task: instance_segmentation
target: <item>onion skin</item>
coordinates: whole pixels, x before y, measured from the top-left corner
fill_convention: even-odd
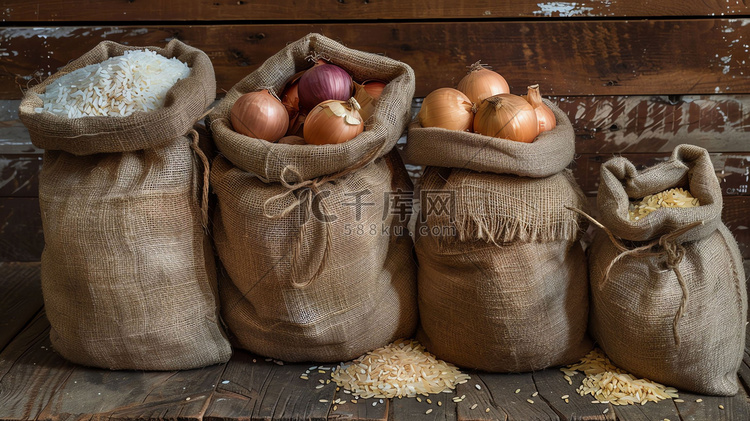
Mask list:
[[[473,104],[479,105],[481,101],[489,97],[500,94],[506,94],[510,93],[509,85],[505,79],[499,74],[483,66],[480,62],[476,62],[471,67],[469,72],[458,84],[457,88],[466,95]]]
[[[359,106],[353,97],[348,101],[341,101],[333,100],[325,101],[319,104],[306,116],[303,129],[304,139],[308,144],[322,145],[327,144],[337,144],[346,142],[352,139],[364,131],[364,123],[362,118],[358,111]],[[343,112],[338,113],[337,109]],[[351,124],[356,120],[356,124]]]
[[[525,99],[532,105],[536,113],[539,126],[539,133],[554,129],[556,126],[556,119],[554,114],[550,108],[543,102],[538,84],[528,86],[528,94]]]
[[[510,94],[500,94],[485,99],[478,107],[474,121],[474,129],[476,133],[494,137],[507,139],[520,142],[529,143],[533,142],[539,134],[539,126],[534,108],[522,97]]]
[[[362,83],[366,92],[375,100],[377,100],[381,96],[383,91],[386,86],[386,82],[381,81],[377,80],[370,80]]]
[[[474,117],[472,109],[472,103],[466,95],[456,89],[450,88],[439,88],[430,93],[424,99],[420,110],[417,116],[421,127],[438,127],[450,130],[467,131],[471,131]]]
[[[362,118],[366,121],[374,114],[377,101],[386,85],[386,83],[384,82],[373,80],[363,82],[363,84],[353,83],[354,87],[354,96],[361,108],[359,111]]]
[[[287,110],[290,119],[292,119],[299,114],[299,103],[298,86],[299,80],[304,72],[304,71],[294,75],[291,80],[286,86],[281,97],[281,101]]]
[[[235,101],[230,112],[230,120],[235,131],[246,136],[265,140],[271,142],[276,142],[287,132],[289,121],[287,110],[281,102],[266,89],[244,94]]]
[[[318,62],[312,68],[307,70],[301,77],[298,84],[298,91],[300,111],[304,113],[308,112],[320,103],[329,100],[335,100],[346,101],[351,97],[352,89],[352,81],[351,77],[345,70],[338,66],[322,62]]]

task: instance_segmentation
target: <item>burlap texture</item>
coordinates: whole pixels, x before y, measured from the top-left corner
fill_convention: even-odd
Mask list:
[[[566,207],[583,208],[586,200],[567,167],[574,157],[574,132],[566,115],[548,101],[557,119],[557,128],[541,135],[531,145],[472,133],[420,127],[416,122],[410,125],[405,155],[409,163],[427,165],[419,188],[421,205],[415,243],[419,262],[418,283],[420,326],[417,337],[428,349],[439,357],[461,366],[496,372],[516,372],[537,370],[556,365],[574,362],[593,346],[586,335],[588,308],[588,279],[582,248],[578,240],[582,231],[580,217]],[[450,201],[449,212],[440,212],[439,195]]]
[[[23,123],[35,132],[31,141],[39,148],[50,150],[61,150],[77,155],[130,152],[172,144],[177,137],[186,134],[215,98],[215,76],[211,62],[206,53],[173,39],[164,47],[137,47],[121,45],[110,41],[104,41],[45,80],[27,91],[20,105],[19,115]],[[170,58],[174,57],[188,64],[191,69],[191,76],[177,82],[167,94],[163,108],[146,113],[135,113],[125,117],[89,117],[72,119],[47,113],[35,113],[34,109],[43,106],[43,100],[37,95],[44,92],[47,86],[63,75],[88,65],[99,63],[111,57],[122,55],[125,51],[146,48]]]
[[[384,208],[386,194],[400,190],[411,193],[411,183],[400,159],[393,153],[336,180],[311,188],[292,190],[278,183],[266,184],[257,177],[234,166],[226,158],[218,157],[214,162],[210,181],[219,199],[214,226],[215,244],[227,275],[220,278],[222,314],[238,346],[259,354],[287,361],[311,361],[330,362],[348,360],[395,340],[413,335],[417,319],[415,268],[406,221]],[[332,216],[327,219],[316,217],[315,212]],[[362,205],[356,206],[358,195]]]
[[[312,33],[297,41],[289,44],[233,87],[207,119],[218,148],[236,166],[248,172],[253,173],[266,182],[279,182],[282,178],[282,171],[289,167],[294,168],[304,180],[340,172],[360,163],[363,157],[372,154],[370,161],[382,156],[391,150],[398,140],[410,118],[411,102],[414,91],[414,74],[412,69],[404,63],[378,55],[350,49],[319,34]],[[289,79],[298,72],[312,66],[307,57],[313,54],[319,54],[346,70],[358,81],[377,79],[387,82],[373,114],[365,123],[365,131],[352,140],[341,144],[321,145],[313,148],[303,145],[273,144],[263,140],[247,137],[234,131],[229,120],[231,108],[236,100],[245,93],[268,87],[280,94]]]
[[[546,178],[535,179],[508,175],[481,173],[459,169],[427,167],[423,176],[420,191],[421,207],[415,244],[419,263],[418,286],[420,325],[417,337],[434,355],[461,366],[495,372],[517,372],[539,370],[551,366],[575,362],[593,347],[586,335],[588,308],[588,281],[584,253],[578,240],[581,233],[578,216],[564,207],[584,207],[585,198],[568,170]],[[430,192],[452,192],[454,217],[430,208]]]
[[[36,114],[33,109],[42,105],[38,95],[45,87],[64,74],[135,48],[104,42],[27,93],[20,107],[20,117],[29,130],[32,142],[38,147],[46,149],[39,184],[39,197],[46,246],[42,256],[42,285],[52,344],[62,356],[77,363],[114,369],[163,370],[189,369],[227,361],[232,352],[218,322],[216,275],[211,246],[201,226],[200,198],[203,169],[194,157],[188,132],[214,98],[215,84],[212,64],[204,53],[175,40],[164,48],[148,47],[163,55],[185,61],[192,69],[189,77],[180,81],[169,91],[164,109],[122,118],[96,117],[66,119],[46,113]]]
[[[716,395],[735,395],[738,390],[737,372],[743,357],[747,303],[744,270],[736,241],[721,221],[721,190],[707,151],[693,145],[680,145],[674,151],[670,160],[641,171],[623,158],[612,159],[602,166],[598,203],[602,224],[618,238],[611,239],[603,229],[597,232],[589,254],[592,300],[591,333],[615,364],[637,375],[696,393]],[[637,221],[629,221],[627,214],[628,201],[674,187],[685,187],[701,201],[701,207],[660,209]],[[696,222],[704,223],[669,241],[667,236]],[[645,251],[634,253],[618,248],[616,243],[631,249],[652,242],[654,246]]]
[[[417,120],[410,124],[407,143],[403,151],[406,164],[458,168],[502,174],[513,174],[529,177],[546,177],[563,171],[573,161],[575,149],[575,137],[572,125],[568,118],[557,106],[545,99],[544,101],[555,114],[557,125],[554,130],[544,132],[532,143],[524,143],[466,132],[436,128],[422,128]]]

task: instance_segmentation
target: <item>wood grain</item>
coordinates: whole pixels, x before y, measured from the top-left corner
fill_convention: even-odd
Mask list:
[[[0,261],[18,261],[22,262],[39,261],[44,244],[43,233],[38,198],[0,198]]]
[[[681,391],[679,393],[680,397],[684,402],[675,402],[679,412],[682,421],[723,420],[750,419],[750,409],[748,405],[748,396],[743,388],[740,387],[739,393],[732,397],[723,397],[703,396]],[[700,399],[702,402],[695,402]]]
[[[216,395],[211,401],[204,415],[206,421],[239,418],[251,420],[284,419],[298,419],[321,420],[326,419],[334,399],[336,384],[330,383],[321,388],[316,388],[317,382],[301,379],[300,376],[307,368],[299,364],[291,365],[278,365],[273,362],[251,355],[243,350],[235,350],[233,357],[227,365],[217,389]]]
[[[595,196],[598,192],[601,165],[608,160],[616,156],[620,156],[629,160],[639,169],[644,169],[668,160],[672,153],[647,153],[599,154],[580,153],[576,158],[574,165],[574,174],[585,194],[589,196]],[[750,196],[750,153],[711,153],[710,156],[724,196]]]
[[[592,399],[590,396],[584,397],[578,395],[575,391],[583,377],[582,373],[572,377],[572,384],[569,384],[564,378],[562,373],[556,369],[549,369],[533,374],[533,379],[540,396],[559,414],[561,419],[568,420],[615,420],[615,416],[610,404],[591,404]],[[560,396],[569,395],[569,402],[566,403]],[[610,408],[607,413],[603,413],[606,408]]]
[[[727,152],[750,151],[750,96],[740,95],[678,95],[674,96],[601,96],[579,97],[552,97],[552,101],[566,113],[573,124],[576,135],[576,152],[581,153],[642,153],[671,152],[677,144],[687,143],[701,146],[713,152]]]
[[[174,372],[144,371],[108,370],[79,366],[75,366],[68,376],[64,384],[59,387],[38,417],[38,420],[57,420],[61,418],[80,419],[89,417],[94,414],[101,419],[165,419],[200,420],[224,369],[224,365],[215,365],[199,369]]]
[[[43,312],[40,312],[35,318],[0,354],[0,414],[0,419],[15,420],[36,420],[40,414],[58,390],[66,381],[74,367],[53,350],[49,341],[49,324]]]
[[[744,196],[740,197],[724,197],[724,206],[722,212],[722,220],[732,233],[737,241],[743,259],[750,259],[750,197]]]
[[[0,263],[0,353],[10,342],[43,307],[40,278],[40,263],[10,262],[12,263]]]
[[[560,419],[557,414],[541,395],[532,396],[539,391],[534,382],[533,373],[511,374],[495,374],[483,373],[472,375],[472,381],[460,388],[457,393],[466,393],[467,398],[458,408],[459,419],[481,419],[488,420],[501,419],[504,415],[509,420],[523,420],[527,419],[544,420],[556,420]],[[479,403],[475,411],[470,410],[472,403]],[[482,389],[475,389],[474,383],[479,384]],[[528,402],[529,398],[533,403]],[[487,407],[490,411],[486,412]]]
[[[446,2],[428,2],[385,0],[324,1],[316,0],[301,3],[290,0],[271,1],[201,0],[182,1],[179,7],[171,6],[167,1],[113,1],[99,0],[89,1],[85,8],[77,7],[79,2],[69,0],[65,1],[41,0],[35,1],[9,0],[4,2],[0,15],[7,22],[161,20],[209,21],[214,20],[315,20],[430,19],[457,19],[538,18],[560,17],[573,18],[602,17],[705,16],[747,15],[750,10],[743,2],[709,2],[694,0],[664,0],[657,2],[629,1],[625,2],[595,1],[577,3],[530,0],[521,0],[510,2],[500,2],[489,0],[461,0]]]
[[[80,56],[104,39],[140,46],[162,46],[170,39],[177,38],[206,52],[213,62],[217,76],[219,92],[227,90],[287,44],[311,32],[322,33],[355,49],[389,56],[413,66],[416,77],[416,95],[421,98],[438,87],[455,86],[466,71],[466,66],[478,60],[490,65],[507,79],[514,93],[523,94],[529,84],[540,83],[544,95],[674,95],[729,93],[750,93],[750,82],[742,63],[750,30],[747,18],[734,19],[707,19],[580,21],[558,20],[535,22],[414,22],[183,25],[144,26],[140,25],[47,27],[5,27],[0,30],[0,42],[4,51],[3,64],[0,68],[0,99],[19,99],[23,89],[50,75],[63,65]]]

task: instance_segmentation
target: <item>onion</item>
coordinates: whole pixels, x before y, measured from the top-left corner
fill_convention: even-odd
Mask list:
[[[294,75],[291,80],[286,86],[281,97],[281,101],[287,110],[290,119],[295,118],[299,112],[299,105],[298,86],[299,80],[304,72],[304,71]]]
[[[369,80],[362,83],[366,92],[375,100],[379,98],[387,84],[387,83],[382,81],[376,80]]]
[[[478,107],[474,121],[474,131],[480,134],[522,142],[532,143],[539,133],[539,126],[534,108],[522,97],[510,94],[500,94],[485,99]]]
[[[546,131],[556,128],[556,119],[551,109],[543,102],[538,84],[528,86],[528,94],[525,99],[530,103],[536,112],[540,133]]]
[[[322,61],[318,61],[313,67],[304,72],[299,81],[298,88],[298,92],[300,108],[301,112],[307,112],[311,110],[318,104],[324,101],[331,100],[347,101],[351,96],[352,92],[352,80],[350,75],[343,69],[335,65],[326,63]]]
[[[439,88],[430,93],[424,99],[420,110],[417,117],[422,127],[438,127],[452,130],[467,131],[471,131],[473,118],[472,103],[466,95],[456,89],[450,88]]]
[[[276,96],[270,93],[267,89],[244,94],[235,101],[230,113],[230,120],[235,131],[250,137],[266,140],[272,142],[279,140],[286,133],[289,122],[287,110]]]
[[[471,66],[469,72],[458,84],[457,88],[466,95],[473,104],[478,104],[486,98],[496,95],[510,93],[509,85],[505,79],[499,74],[485,67],[478,61]]]
[[[306,117],[303,130],[305,141],[310,144],[314,144],[318,145],[343,143],[352,139],[364,131],[364,123],[358,111],[360,107],[355,98],[350,98],[349,101],[328,100],[317,105]]]
[[[386,85],[387,83],[375,80],[366,81],[361,84],[354,83],[354,97],[362,108],[359,110],[360,114],[364,120],[368,120],[374,112],[377,101]]]

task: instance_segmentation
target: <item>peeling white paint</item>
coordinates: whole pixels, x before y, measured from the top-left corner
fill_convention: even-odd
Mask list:
[[[731,24],[732,23],[740,22],[742,27],[747,26],[745,25],[750,25],[750,19],[730,19],[728,20]]]
[[[123,29],[115,27],[116,28],[112,28],[102,33],[101,37],[103,38],[107,38],[109,35],[125,33],[126,31]]]
[[[72,27],[51,27],[29,28],[15,28],[11,27],[0,30],[0,39],[7,41],[16,38],[21,38],[28,39],[36,37],[46,39],[51,37],[56,39],[69,37],[73,36],[75,32],[78,28]]]
[[[532,13],[535,15],[539,15],[547,17],[557,16],[561,17],[592,16],[591,12],[594,9],[590,7],[584,7],[581,3],[571,2],[550,2],[546,3],[536,3],[540,10]]]

